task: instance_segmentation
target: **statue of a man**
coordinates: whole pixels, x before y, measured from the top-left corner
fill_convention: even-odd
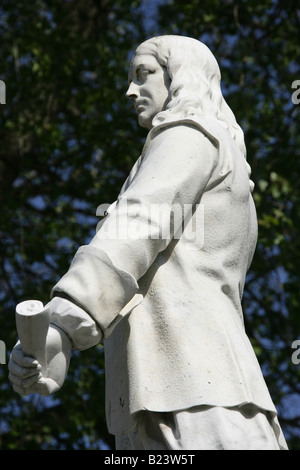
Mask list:
[[[241,303],[246,273],[251,263],[257,240],[257,218],[251,192],[253,188],[246,156],[243,133],[221,93],[219,67],[210,50],[198,40],[177,36],[160,36],[147,40],[138,47],[130,65],[127,97],[133,101],[139,124],[149,130],[144,148],[124,185],[116,202],[112,205],[92,241],[78,250],[68,271],[53,289],[50,302],[51,324],[47,338],[48,360],[48,378],[41,377],[37,361],[24,355],[19,344],[14,348],[10,361],[11,379],[15,390],[23,394],[37,392],[46,395],[60,389],[66,377],[71,349],[83,350],[103,341],[106,361],[106,410],[109,431],[116,436],[116,449],[197,449],[254,450],[287,448],[277,418],[276,411],[244,327]]]

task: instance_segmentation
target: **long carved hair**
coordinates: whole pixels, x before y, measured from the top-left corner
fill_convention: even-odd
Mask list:
[[[214,56],[207,46],[195,39],[182,36],[166,35],[152,38],[142,43],[136,50],[135,54],[153,54],[159,64],[167,69],[171,82],[169,92],[169,99],[166,109],[156,115],[152,122],[153,126],[176,120],[187,119],[195,120],[207,118],[217,119],[221,125],[226,128],[246,158],[246,152],[243,131],[237,123],[233,113],[223,97],[221,89],[221,73],[217,62]]]

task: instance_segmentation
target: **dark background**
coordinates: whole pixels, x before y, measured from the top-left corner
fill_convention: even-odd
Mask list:
[[[157,34],[181,34],[200,39],[209,46],[220,64],[224,94],[244,131],[252,174],[256,187],[254,194],[259,222],[259,237],[255,258],[248,276],[244,298],[245,324],[278,411],[280,420],[291,449],[300,449],[300,365],[292,362],[292,343],[300,337],[299,301],[299,147],[299,105],[292,102],[293,82],[300,79],[300,10],[298,1],[209,0],[148,1],[116,0],[0,0],[0,79],[6,83],[6,104],[0,104],[0,339],[6,343],[7,358],[17,339],[14,314],[17,302],[32,298],[47,302],[51,288],[66,271],[77,248],[93,238],[98,220],[95,215],[98,205],[114,201],[121,186],[142,148],[146,132],[138,127],[131,105],[126,100],[128,61],[136,46],[145,39]],[[70,371],[64,387],[50,399],[37,396],[19,397],[9,385],[7,364],[0,365],[0,449],[113,449],[114,443],[106,428],[104,408],[104,358],[101,346],[73,355]]]

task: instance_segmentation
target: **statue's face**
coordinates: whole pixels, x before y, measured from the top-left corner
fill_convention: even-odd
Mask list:
[[[168,101],[170,80],[166,68],[161,66],[157,61],[154,56],[146,54],[137,54],[132,60],[129,72],[129,87],[126,94],[127,97],[133,100],[135,110],[138,116],[139,125],[148,129],[152,129],[152,121],[156,114],[164,110]]]

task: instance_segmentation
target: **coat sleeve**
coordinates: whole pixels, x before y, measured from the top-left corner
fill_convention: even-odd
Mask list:
[[[177,228],[175,224],[181,224],[185,205],[193,205],[199,200],[217,164],[218,152],[216,147],[195,125],[182,124],[164,128],[152,135],[145,146],[142,162],[128,187],[119,197],[116,205],[88,246],[81,246],[75,255],[69,270],[61,279],[52,290],[52,297],[59,295],[66,297],[85,310],[94,319],[106,338],[121,318],[120,313],[139,291],[138,281],[147,271],[159,253],[164,250],[172,239]],[[174,218],[174,209],[180,216]]]

